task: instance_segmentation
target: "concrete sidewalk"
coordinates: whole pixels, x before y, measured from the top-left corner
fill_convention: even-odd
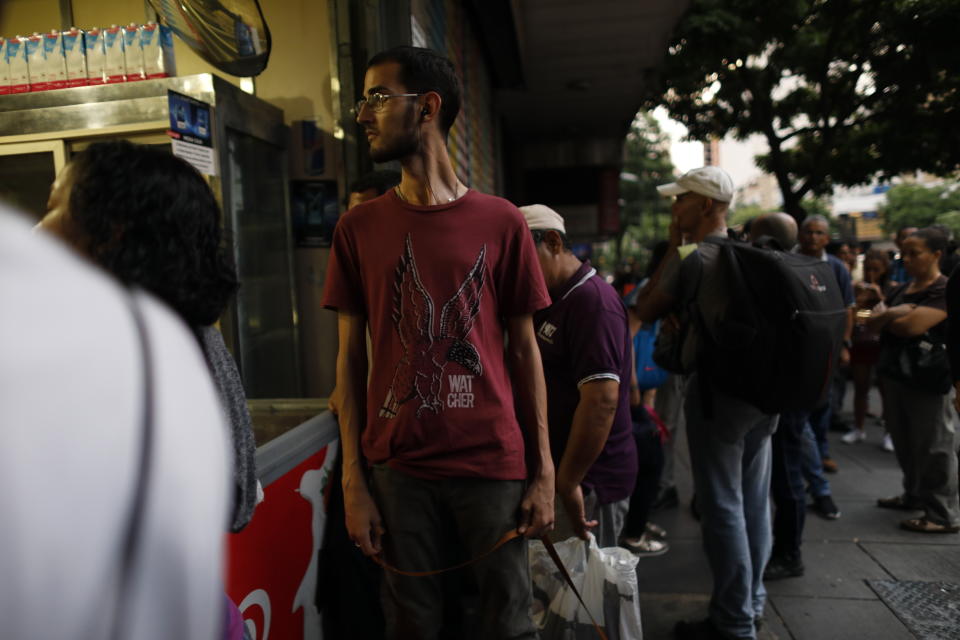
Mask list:
[[[802,549],[806,575],[767,583],[769,596],[765,625],[759,637],[785,640],[910,639],[916,637],[874,592],[865,580],[938,581],[960,584],[960,534],[923,534],[900,530],[899,521],[911,514],[875,507],[877,498],[895,495],[901,491],[901,475],[893,454],[881,450],[882,430],[873,419],[868,419],[868,441],[855,445],[842,444],[839,433],[830,433],[831,453],[839,465],[839,473],[828,475],[835,500],[843,514],[839,520],[827,521],[809,510]],[[646,640],[666,640],[673,637],[672,626],[679,620],[698,620],[706,617],[712,578],[702,549],[699,526],[690,512],[691,485],[685,438],[680,437],[677,444],[684,455],[678,459],[677,472],[681,502],[679,507],[653,513],[651,520],[667,529],[671,549],[665,556],[641,559],[638,569],[642,598],[641,602]]]

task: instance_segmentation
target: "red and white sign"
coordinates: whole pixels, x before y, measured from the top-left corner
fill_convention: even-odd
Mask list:
[[[339,442],[334,440],[264,488],[265,500],[257,507],[253,519],[242,532],[228,536],[227,577],[227,593],[240,609],[246,626],[254,640],[315,640],[321,636],[320,614],[315,605],[319,551],[321,547],[326,523],[326,498]]]

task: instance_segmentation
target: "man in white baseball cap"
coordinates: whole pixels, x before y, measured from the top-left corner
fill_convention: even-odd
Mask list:
[[[691,192],[728,204],[732,201],[734,193],[734,187],[732,179],[723,169],[713,166],[705,166],[688,171],[675,182],[658,186],[657,190],[663,196],[677,196]]]
[[[672,238],[678,245],[684,242],[698,242],[709,235],[726,235],[726,218],[734,190],[732,179],[724,170],[713,166],[706,166],[689,171],[674,182],[656,187],[662,196],[673,196],[675,200],[672,207],[673,222],[671,229]]]
[[[704,241],[711,237],[726,238],[726,217],[734,191],[731,178],[718,167],[704,167],[690,171],[673,183],[657,187],[661,195],[674,196],[669,248],[661,265],[639,293],[636,302],[637,316],[646,323],[671,314],[678,315],[686,337],[682,342],[682,369],[687,372],[685,412],[688,444],[704,544],[713,577],[713,591],[707,619],[694,622],[678,622],[674,630],[675,640],[756,640],[756,621],[762,617],[766,596],[761,576],[771,549],[769,494],[771,467],[771,438],[779,416],[766,414],[755,407],[722,392],[702,377],[695,364],[704,331],[716,336],[731,296],[730,285],[719,265],[720,243]],[[700,320],[695,323],[689,308],[693,307]],[[698,244],[680,247],[682,242]],[[695,292],[692,301],[687,292]]]

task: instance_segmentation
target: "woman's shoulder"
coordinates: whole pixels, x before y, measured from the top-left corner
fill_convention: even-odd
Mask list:
[[[945,275],[941,274],[938,278],[931,283],[928,287],[921,292],[927,297],[945,296],[948,279]]]
[[[945,276],[941,275],[929,285],[922,290],[914,291],[910,291],[908,287],[905,291],[904,297],[907,301],[912,303],[930,305],[930,303],[938,303],[946,298],[946,289],[948,280]]]

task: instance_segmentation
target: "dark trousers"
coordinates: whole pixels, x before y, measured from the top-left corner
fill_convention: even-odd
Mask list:
[[[960,524],[960,506],[956,467],[958,436],[954,420],[954,412],[949,396],[914,389],[884,376],[884,420],[895,447],[895,453],[903,473],[904,496],[909,500],[919,502],[925,511],[925,518],[938,524],[951,525]]]
[[[808,414],[810,424],[814,434],[819,452],[821,460],[830,458],[828,438],[828,433],[833,413],[831,405],[833,393],[832,385],[826,400],[823,406],[819,407]]]
[[[804,428],[810,414],[806,412],[786,412],[781,414],[778,428],[772,439],[772,460],[771,493],[775,506],[775,515],[773,521],[773,556],[791,556],[799,554],[805,520],[806,508],[805,483],[802,468],[805,447]]]
[[[380,587],[382,570],[370,559],[364,556],[349,537],[345,525],[344,500],[340,479],[342,471],[342,453],[338,450],[334,471],[331,475],[324,542],[320,554],[316,603],[322,614],[323,637],[347,640],[381,640],[384,636],[384,618],[380,603]]]
[[[652,423],[644,424],[634,422],[634,435],[638,457],[638,473],[635,488],[630,498],[628,512],[621,535],[625,538],[638,538],[644,533],[652,505],[658,494],[660,479],[664,464],[664,454],[658,431]]]
[[[416,571],[434,570],[454,565],[462,551],[469,558],[476,558],[493,547],[503,534],[517,526],[517,512],[524,493],[524,481],[448,478],[441,481],[420,479],[384,466],[376,466],[373,471],[371,489],[387,530],[383,538],[385,560],[401,570]],[[515,539],[470,566],[476,578],[479,597],[477,618],[467,637],[497,640],[536,638],[537,633],[530,616],[532,597],[526,539]],[[384,575],[383,602],[388,638],[399,640],[435,640],[440,637],[444,622],[444,601],[458,597],[447,588],[442,576],[406,577],[387,571]]]

